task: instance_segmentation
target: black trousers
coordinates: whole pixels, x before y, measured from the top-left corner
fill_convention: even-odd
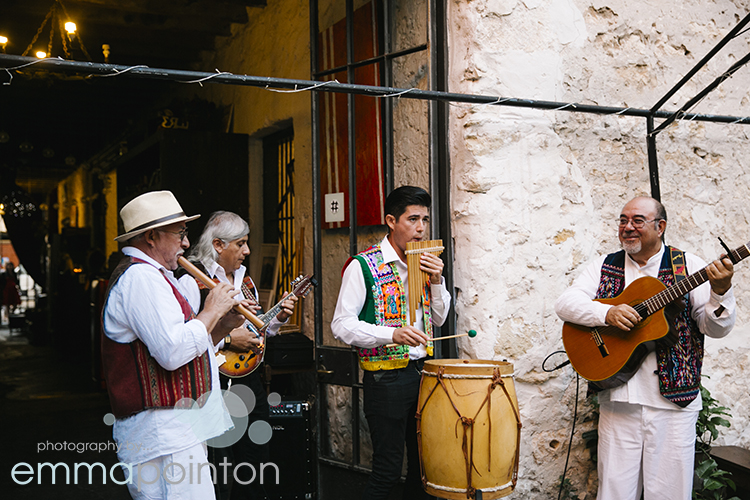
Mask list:
[[[363,380],[364,390],[364,412],[369,425],[373,448],[373,470],[362,496],[363,500],[386,500],[401,476],[405,444],[407,456],[407,475],[402,498],[406,500],[429,499],[422,487],[415,419],[423,360],[409,361],[408,367],[395,370],[365,371]]]

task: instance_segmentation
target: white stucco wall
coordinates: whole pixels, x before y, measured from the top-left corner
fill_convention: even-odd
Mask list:
[[[459,332],[473,328],[481,333],[476,339],[460,341],[462,357],[513,361],[523,424],[519,481],[513,498],[536,499],[557,498],[558,478],[563,472],[573,412],[576,378],[570,366],[549,374],[540,367],[546,355],[562,348],[561,323],[554,313],[554,302],[590,259],[618,249],[615,220],[625,202],[637,195],[650,194],[644,119],[492,106],[451,106],[451,149],[453,230],[456,244],[455,281],[459,293],[456,305]],[[449,2],[450,83],[452,92],[649,109],[748,12],[743,2],[667,2],[579,0],[479,0]],[[720,236],[734,249],[747,241],[750,231],[747,199],[750,192],[748,126],[682,121],[659,135],[657,142],[662,200],[669,214],[666,242],[712,261],[723,251],[716,237]],[[738,305],[737,326],[727,339],[706,341],[705,384],[733,414],[732,427],[722,433],[717,443],[750,447],[750,393],[747,378],[750,296],[747,263],[740,263],[733,281]],[[585,399],[585,383],[580,385],[577,429],[568,476],[581,498],[595,498],[596,472],[579,433],[593,426]],[[696,113],[749,116],[746,68],[702,102]],[[743,37],[733,42],[664,107],[673,111],[749,51],[747,39]]]

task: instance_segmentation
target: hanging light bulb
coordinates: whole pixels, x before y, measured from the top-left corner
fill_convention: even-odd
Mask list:
[[[0,35],[0,50],[2,50],[2,53],[5,53],[7,42],[8,44],[8,38],[4,36]]]
[[[73,22],[67,21],[64,26],[67,34],[68,40],[72,42],[75,39],[76,33],[77,28],[75,23]]]
[[[46,58],[47,56],[46,52],[42,51],[37,51],[35,54],[37,58],[42,59]]]

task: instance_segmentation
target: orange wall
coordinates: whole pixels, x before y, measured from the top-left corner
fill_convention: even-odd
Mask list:
[[[17,267],[19,264],[19,260],[11,243],[9,240],[2,240],[0,243],[0,256],[8,259]]]

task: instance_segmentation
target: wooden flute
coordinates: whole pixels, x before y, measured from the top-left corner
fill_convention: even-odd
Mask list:
[[[178,264],[184,268],[189,274],[203,283],[207,287],[210,289],[216,288],[216,283],[209,277],[183,256],[178,257]],[[238,304],[233,308],[251,322],[255,326],[259,329],[265,328],[265,323],[249,310],[240,304]]]

